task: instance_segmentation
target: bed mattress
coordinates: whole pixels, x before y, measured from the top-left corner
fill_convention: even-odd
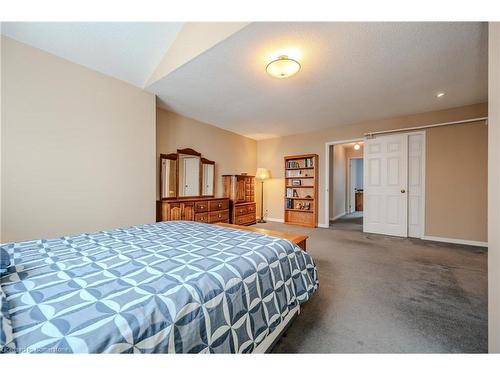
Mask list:
[[[289,241],[258,233],[187,221],[170,221],[59,238],[3,244],[11,263],[1,277],[0,350],[5,353],[251,353],[287,316],[294,307],[307,301],[318,287],[317,269],[311,256]]]

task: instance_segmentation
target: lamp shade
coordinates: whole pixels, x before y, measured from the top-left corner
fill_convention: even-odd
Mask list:
[[[255,178],[259,180],[265,180],[271,178],[270,172],[268,169],[264,168],[258,168],[256,172]]]
[[[287,55],[283,55],[278,57],[278,59],[272,61],[266,66],[266,70],[268,74],[276,78],[286,78],[291,76],[295,74],[300,70],[301,66],[299,62],[293,59],[290,59]]]

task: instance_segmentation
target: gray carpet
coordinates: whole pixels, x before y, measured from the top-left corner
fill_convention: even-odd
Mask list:
[[[309,234],[308,252],[314,257],[319,273],[320,287],[311,300],[304,304],[300,315],[273,349],[274,353],[406,353],[487,352],[487,249],[410,239],[404,239],[362,233],[360,218],[347,218],[337,222],[329,229],[311,229],[275,223],[259,224],[258,227]]]

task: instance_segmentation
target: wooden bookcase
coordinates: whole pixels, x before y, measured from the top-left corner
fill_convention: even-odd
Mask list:
[[[312,227],[317,227],[318,207],[318,161],[319,159],[317,154],[305,154],[299,155],[285,156],[284,160],[285,172],[285,183],[284,206],[285,212],[284,223]]]

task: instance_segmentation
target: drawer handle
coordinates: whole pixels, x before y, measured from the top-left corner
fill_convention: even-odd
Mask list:
[[[220,214],[219,213],[218,218],[221,218],[223,216]]]
[[[202,205],[199,206],[200,209],[204,209],[204,206]]]
[[[220,202],[218,205],[218,208],[221,208],[222,206],[222,204]]]

